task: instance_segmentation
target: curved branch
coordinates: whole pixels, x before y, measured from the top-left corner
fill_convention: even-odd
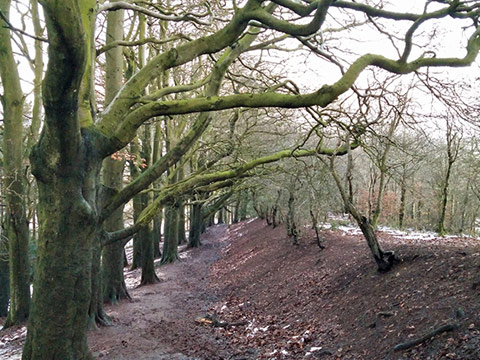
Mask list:
[[[198,17],[204,17],[209,15],[208,13],[197,15],[195,16],[189,13],[181,15],[165,15],[158,12],[152,11],[140,6],[126,2],[122,1],[117,1],[112,3],[111,2],[104,4],[98,8],[97,14],[104,11],[114,11],[122,9],[136,11],[144,14],[151,17],[166,21],[189,21],[194,22],[200,25],[210,25],[210,23],[205,21],[200,20]]]
[[[281,32],[295,36],[308,36],[318,31],[325,20],[328,9],[334,1],[332,0],[324,0],[316,3],[316,6],[312,9],[316,9],[315,15],[310,23],[302,25],[292,23],[284,20],[278,19],[263,9],[260,8],[251,14],[251,19],[259,22],[271,28]]]
[[[96,50],[96,55],[97,57],[102,54],[116,47],[121,46],[128,47],[139,46],[147,44],[154,44],[161,45],[169,42],[183,39],[187,40],[191,40],[186,36],[182,34],[178,34],[166,39],[157,39],[152,37],[139,40],[135,41],[131,41],[121,40],[111,42],[101,47]]]
[[[457,6],[459,2],[453,2],[450,6],[431,13],[427,13],[419,17],[412,25],[408,30],[405,37],[405,46],[404,51],[400,59],[400,62],[406,62],[411,51],[413,43],[413,35],[415,31],[419,28],[421,24],[431,19],[439,18],[444,17],[451,13]]]

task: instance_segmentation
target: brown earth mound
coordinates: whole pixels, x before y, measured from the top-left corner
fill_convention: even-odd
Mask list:
[[[377,273],[364,239],[359,235],[347,235],[339,231],[327,231],[323,233],[326,240],[326,249],[321,251],[313,241],[313,236],[304,236],[300,246],[293,246],[286,236],[283,227],[273,230],[257,219],[247,226],[239,225],[229,230],[232,245],[225,249],[221,260],[213,266],[213,286],[225,301],[220,315],[229,321],[248,319],[250,326],[223,332],[242,348],[255,354],[244,358],[273,359],[317,359],[480,359],[479,264],[480,248],[478,240],[465,238],[432,239],[419,241],[399,239],[385,233],[378,234],[385,249],[393,250],[405,260],[386,275]],[[455,331],[442,333],[412,348],[395,352],[394,347],[399,344],[417,339],[446,324],[451,325]]]

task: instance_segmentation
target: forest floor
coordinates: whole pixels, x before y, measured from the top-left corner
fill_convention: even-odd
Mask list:
[[[202,248],[182,252],[182,261],[157,268],[161,283],[137,288],[140,274],[139,270],[125,272],[133,300],[105,307],[115,326],[89,331],[89,346],[98,359],[131,360],[166,359],[178,360],[303,359],[421,359],[480,359],[480,241],[472,238],[440,237],[430,236],[422,239],[379,231],[379,239],[385,249],[393,250],[403,258],[402,262],[386,275],[377,273],[364,239],[357,231],[341,229],[323,231],[325,250],[318,247],[307,230],[297,246],[292,245],[283,226],[273,229],[260,220],[251,220],[231,226],[213,226],[204,235]],[[0,359],[18,359],[26,328],[20,327],[0,332]],[[420,338],[446,324],[451,324],[452,331],[442,332],[416,346],[400,351],[394,351],[395,345]]]

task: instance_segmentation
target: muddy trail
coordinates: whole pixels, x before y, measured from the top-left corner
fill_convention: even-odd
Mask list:
[[[134,300],[106,307],[107,313],[113,318],[113,326],[89,331],[89,345],[97,359],[203,359],[329,359],[480,359],[480,242],[471,238],[445,238],[413,239],[382,232],[378,235],[385,249],[397,251],[404,261],[387,274],[377,274],[364,240],[357,232],[327,230],[323,232],[326,248],[320,251],[313,239],[313,235],[305,230],[299,246],[293,246],[285,233],[284,226],[273,229],[260,220],[251,220],[231,226],[213,226],[204,235],[202,248],[182,252],[182,261],[157,268],[157,273],[162,281],[154,285],[138,287],[140,270],[126,272],[127,285]],[[15,328],[0,332],[0,359],[18,359],[25,335],[25,328]],[[398,344],[408,344],[416,339],[420,344],[399,350]]]

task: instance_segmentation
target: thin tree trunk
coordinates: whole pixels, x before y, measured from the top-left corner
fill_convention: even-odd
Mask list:
[[[388,251],[386,252],[382,250],[377,238],[375,230],[367,217],[361,215],[353,203],[350,202],[350,197],[348,196],[334,167],[334,157],[331,157],[329,169],[338,188],[346,210],[355,220],[360,228],[366,240],[372,255],[377,265],[378,271],[383,272],[389,271],[399,260],[397,256],[392,252]],[[351,152],[350,147],[347,151]]]
[[[25,173],[22,162],[24,153],[23,148],[23,107],[24,99],[20,84],[20,80],[11,45],[11,31],[3,25],[0,29],[0,75],[4,92],[1,98],[3,109],[3,159],[5,199],[6,211],[3,226],[5,230],[4,234],[9,240],[10,302],[10,310],[4,325],[5,328],[15,324],[22,323],[28,319],[30,306],[30,284],[29,275],[30,271],[28,250],[29,236],[29,231],[26,213],[25,197],[26,192],[25,183]],[[8,19],[11,0],[0,0],[0,10]]]
[[[404,225],[405,214],[406,204],[407,182],[406,175],[406,171],[404,167],[401,182],[400,187],[401,185],[400,194],[399,215],[399,228],[402,229]]]
[[[103,293],[98,302],[108,302],[114,304],[120,300],[125,298],[130,299],[125,283],[123,270],[124,260],[124,242],[120,241],[104,247],[102,255],[102,265],[101,272],[103,285]],[[109,105],[123,84],[123,71],[124,65],[122,47],[115,47],[106,52],[105,73],[105,108]],[[122,159],[114,159],[110,157],[104,160],[103,165],[103,183],[109,190],[112,197],[123,188],[123,176],[125,161]],[[123,40],[124,36],[123,32],[124,14],[123,10],[107,13],[106,45],[116,41]],[[104,222],[104,230],[111,232],[120,230],[124,228],[123,215],[123,205],[112,213]],[[100,313],[97,318],[105,318],[103,308],[101,308]]]
[[[2,238],[0,241],[0,317],[5,317],[8,315],[9,295],[9,273],[8,250],[8,244],[6,238]]]

